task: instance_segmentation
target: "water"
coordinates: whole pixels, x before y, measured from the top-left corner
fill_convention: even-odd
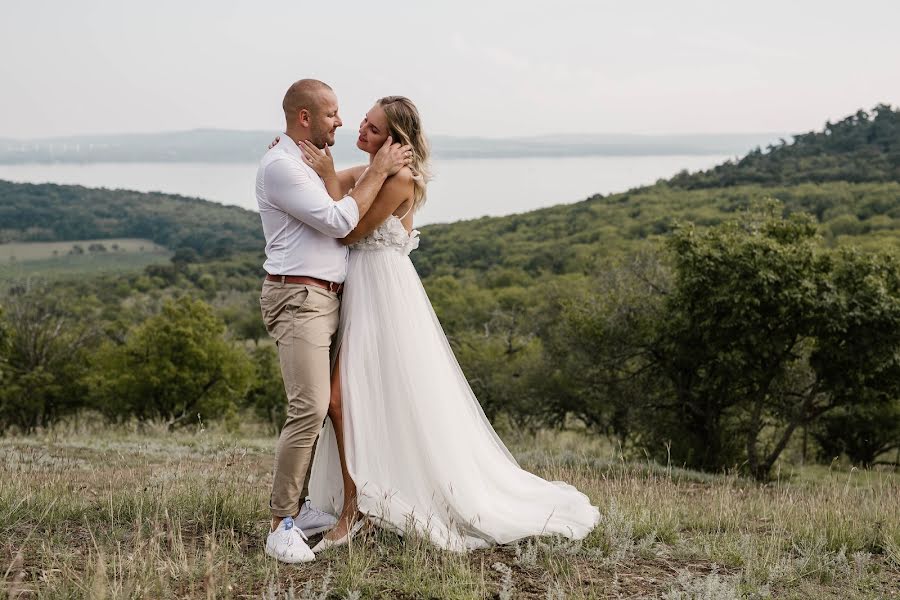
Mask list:
[[[656,156],[481,159],[444,160],[434,163],[435,180],[429,185],[428,201],[416,221],[417,225],[523,212],[557,204],[576,202],[598,193],[607,194],[622,191],[672,176],[682,169],[695,170],[709,168],[729,158],[721,155],[692,156]],[[256,164],[186,163],[96,163],[91,164],[46,164],[0,165],[0,178],[17,182],[74,184],[92,187],[154,191],[191,196],[256,210],[254,191]]]

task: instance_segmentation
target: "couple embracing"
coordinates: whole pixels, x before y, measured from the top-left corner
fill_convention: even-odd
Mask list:
[[[260,161],[255,189],[266,241],[265,279],[259,301],[266,327],[276,343],[288,403],[287,416],[277,444],[270,507],[273,522],[266,543],[266,554],[287,563],[311,561],[320,550],[347,544],[366,522],[404,534],[413,532],[448,550],[461,551],[511,542],[529,536],[554,534],[580,540],[596,525],[600,514],[583,493],[563,482],[548,482],[520,468],[490,425],[457,362],[408,255],[419,245],[413,217],[424,202],[429,174],[429,149],[416,107],[407,97],[391,96],[378,100],[361,121],[357,146],[371,157],[368,165],[335,172],[329,149],[341,124],[334,90],[321,81],[303,78],[288,89],[283,102],[287,129]],[[308,536],[328,531],[312,549],[306,544]]]

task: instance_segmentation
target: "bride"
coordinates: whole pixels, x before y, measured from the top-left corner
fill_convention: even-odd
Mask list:
[[[414,530],[442,548],[458,551],[511,542],[531,535],[556,534],[575,539],[584,538],[599,521],[599,511],[584,494],[564,482],[549,482],[520,468],[486,418],[458,364],[408,254],[418,246],[418,231],[413,229],[413,217],[424,201],[429,172],[429,149],[415,105],[406,97],[390,96],[377,101],[361,122],[357,147],[373,156],[388,137],[413,148],[413,162],[389,179],[357,227],[342,242],[352,248],[344,290],[328,420],[318,442],[310,482],[312,504],[341,515],[336,526],[313,548],[314,552],[346,543],[367,519],[402,534]],[[323,178],[331,196],[337,199],[346,194],[366,167],[359,167],[336,173],[329,153],[305,143],[304,158]]]

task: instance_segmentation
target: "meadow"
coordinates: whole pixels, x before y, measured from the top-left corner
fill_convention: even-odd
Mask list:
[[[13,242],[0,244],[0,282],[31,276],[38,276],[42,278],[54,278],[62,276],[89,276],[93,274],[139,272],[149,265],[169,262],[172,252],[149,239],[133,238],[115,238],[111,239],[90,239],[59,242]]]
[[[524,468],[545,478],[569,482],[588,494],[603,514],[599,526],[582,542],[542,537],[463,555],[444,553],[418,537],[372,531],[304,566],[283,566],[263,554],[275,434],[284,417],[284,392],[277,361],[258,314],[262,239],[258,213],[177,195],[0,181],[1,241],[0,282],[0,598],[450,598],[863,599],[900,598],[900,255],[900,111],[883,105],[699,174],[684,172],[650,186],[511,216],[426,226],[413,260],[480,404]]]
[[[374,530],[344,548],[329,550],[313,563],[297,566],[278,564],[263,553],[274,439],[245,425],[238,433],[199,424],[171,434],[162,426],[108,428],[83,423],[57,427],[37,435],[0,438],[0,589],[10,598],[542,598],[645,598],[678,599],[787,598],[855,599],[900,597],[900,475],[886,470],[859,470],[838,464],[795,468],[764,485],[730,474],[706,474],[644,462],[629,462],[600,438],[570,431],[504,436],[522,466],[546,478],[574,483],[602,509],[602,523],[582,542],[543,537],[464,555],[437,550],[421,539]]]

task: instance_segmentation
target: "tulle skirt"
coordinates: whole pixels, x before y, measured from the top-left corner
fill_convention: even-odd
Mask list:
[[[400,250],[352,250],[342,303],[341,323],[338,335],[347,467],[356,485],[360,511],[380,525],[402,533],[414,530],[442,548],[458,551],[512,542],[529,536],[555,534],[578,540],[586,536],[599,520],[599,511],[584,494],[565,482],[549,482],[520,468],[487,420],[459,366],[410,259]],[[309,487],[313,504],[339,515],[343,500],[343,486],[334,431],[328,419],[318,441]]]

